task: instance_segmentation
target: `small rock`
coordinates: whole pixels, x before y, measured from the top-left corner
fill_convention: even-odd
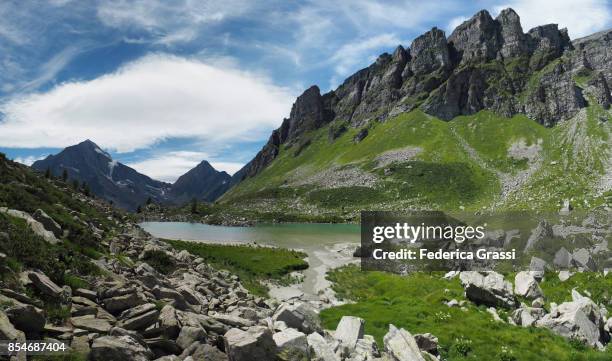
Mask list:
[[[205,341],[207,335],[204,329],[200,327],[194,327],[186,326],[181,329],[179,336],[176,341],[177,345],[183,349],[185,349],[195,341]]]
[[[89,361],[106,361],[110,360],[117,361],[147,361],[153,359],[154,355],[149,348],[143,345],[130,336],[124,335],[126,336],[103,336],[94,339],[91,348],[89,356]]]
[[[383,340],[386,352],[396,361],[425,361],[422,355],[415,339],[409,332],[403,329],[398,329],[393,325],[389,325],[389,332],[385,335]]]
[[[531,273],[526,271],[522,271],[517,273],[515,277],[515,294],[532,299],[534,299],[542,296],[542,292],[538,283]]]
[[[365,321],[361,318],[350,316],[343,316],[340,321],[338,325],[334,334],[334,338],[341,342],[341,344],[347,347],[350,351],[354,350],[357,340],[362,339],[364,335],[364,325]]]
[[[235,328],[231,329],[224,335],[225,343],[225,349],[229,359],[233,361],[269,361],[274,359],[276,354],[276,345],[268,328],[260,326],[249,327],[246,331]]]

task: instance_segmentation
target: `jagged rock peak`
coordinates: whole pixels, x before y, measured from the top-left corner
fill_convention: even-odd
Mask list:
[[[490,60],[495,58],[500,47],[498,24],[486,10],[481,10],[471,18],[460,25],[455,29],[447,41],[453,45],[461,58],[462,63],[468,62],[472,60],[485,61]]]
[[[400,45],[398,45],[396,49],[394,51],[392,55],[392,61],[397,62],[404,63],[409,60],[409,52]]]
[[[502,57],[507,58],[513,58],[524,54],[528,52],[527,40],[522,28],[519,15],[511,8],[508,8],[501,11],[496,20],[499,23],[502,46],[500,50]]]
[[[325,98],[321,96],[319,86],[313,85],[297,98],[292,107],[289,119],[283,122],[280,131],[280,141],[281,143],[294,138],[305,131],[316,129],[330,121],[333,117],[330,107],[325,104]]]
[[[450,60],[446,36],[444,32],[436,27],[433,27],[431,30],[416,38],[411,45],[411,52],[412,58],[411,65],[411,69],[414,74],[426,74],[441,68],[448,67],[450,64]]]

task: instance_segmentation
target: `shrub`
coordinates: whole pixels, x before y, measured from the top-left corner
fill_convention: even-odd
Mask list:
[[[166,252],[158,250],[150,250],[145,252],[143,259],[147,263],[159,272],[163,274],[167,274],[173,272],[176,267],[175,260],[166,253]]]

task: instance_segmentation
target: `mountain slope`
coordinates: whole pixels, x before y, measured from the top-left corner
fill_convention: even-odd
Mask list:
[[[117,206],[129,210],[135,210],[138,206],[143,204],[150,198],[159,202],[166,202],[170,184],[154,180],[114,160],[93,142],[87,140],[76,145],[68,147],[58,154],[49,156],[45,159],[36,162],[31,166],[36,170],[45,172],[48,168],[56,176],[60,176],[66,169],[69,179],[77,180],[81,183],[86,182],[93,194],[113,202]]]
[[[220,199],[224,204],[254,211],[263,209],[311,214],[353,212],[360,209],[395,209],[407,207],[457,209],[534,207],[557,208],[565,198],[582,208],[603,202],[610,189],[606,176],[610,171],[610,100],[612,29],[571,42],[565,30],[558,30],[557,25],[545,25],[523,33],[518,14],[507,8],[494,20],[483,10],[457,28],[448,39],[436,28],[415,39],[409,50],[399,46],[392,55],[382,54],[374,64],[348,78],[338,89],[322,95],[317,87],[311,87],[296,100],[290,115],[271,136],[267,144],[231,181],[237,185]]]
[[[216,170],[206,161],[202,161],[201,163],[177,179],[177,180],[172,186],[170,194],[173,203],[178,204],[183,204],[194,198],[202,201],[213,202],[223,194],[229,188],[230,184],[231,176],[225,172]]]

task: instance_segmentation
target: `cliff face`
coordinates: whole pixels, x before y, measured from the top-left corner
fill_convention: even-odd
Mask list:
[[[558,29],[557,24],[539,26],[524,33],[517,13],[510,9],[505,9],[495,19],[484,9],[456,28],[448,38],[440,29],[435,28],[416,38],[408,49],[399,46],[392,54],[381,54],[375,63],[349,77],[335,90],[322,95],[316,86],[309,88],[296,100],[289,118],[284,120],[280,128],[274,131],[266,145],[232,180],[234,184],[257,174],[275,159],[282,145],[302,147],[309,145],[299,137],[306,132],[332,122],[360,128],[372,121],[383,121],[388,117],[419,108],[428,114],[446,120],[488,109],[507,117],[522,113],[544,126],[551,126],[574,115],[588,104],[589,98],[605,107],[610,105],[610,83],[612,79],[612,29],[571,42],[566,29]],[[587,80],[583,85],[579,79]]]

